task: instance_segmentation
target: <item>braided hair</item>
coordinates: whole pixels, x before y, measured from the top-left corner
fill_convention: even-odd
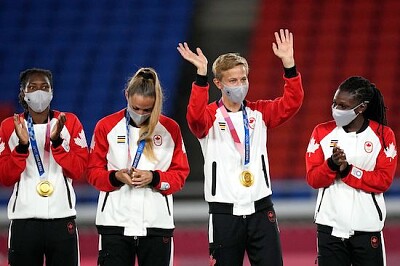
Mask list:
[[[347,79],[340,84],[338,88],[342,91],[345,91],[349,93],[362,103],[362,102],[367,103],[367,108],[363,114],[365,119],[373,120],[379,123],[378,132],[380,130],[383,143],[384,147],[387,148],[383,136],[383,130],[384,126],[387,126],[387,121],[386,112],[387,108],[384,103],[384,99],[382,94],[375,84],[371,82],[367,79],[363,77],[359,76],[352,76]]]

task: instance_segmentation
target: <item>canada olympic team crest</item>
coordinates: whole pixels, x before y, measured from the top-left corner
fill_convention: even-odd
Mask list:
[[[153,142],[155,146],[161,146],[162,144],[162,136],[160,135],[154,135],[153,138]]]
[[[370,153],[373,151],[373,143],[370,141],[366,141],[364,144],[364,148],[365,152]]]

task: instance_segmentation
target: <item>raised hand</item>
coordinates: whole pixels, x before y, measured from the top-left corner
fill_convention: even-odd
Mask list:
[[[294,56],[293,39],[293,35],[288,29],[282,30],[284,29],[280,29],[279,33],[277,32],[274,33],[276,41],[277,42],[272,44],[272,48],[275,55],[281,59],[284,67],[286,68],[290,68],[294,66],[295,65]]]
[[[29,142],[29,135],[26,126],[24,122],[24,118],[19,116],[18,114],[14,114],[13,118],[14,122],[15,131],[17,136],[19,139],[19,143],[25,145],[27,145]]]
[[[66,121],[66,118],[65,113],[60,113],[59,118],[58,116],[57,121],[55,125],[52,129],[51,133],[50,138],[52,141],[55,141],[60,138],[60,134],[63,128]]]
[[[205,76],[206,74],[207,76],[207,67],[208,61],[207,59],[200,48],[196,48],[196,50],[197,54],[191,51],[191,50],[185,41],[183,44],[179,42],[177,49],[183,58],[185,59],[194,65],[197,69],[197,74]]]

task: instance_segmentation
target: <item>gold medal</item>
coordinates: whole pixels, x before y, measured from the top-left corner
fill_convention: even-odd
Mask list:
[[[248,187],[252,186],[254,183],[254,178],[253,174],[249,171],[246,170],[242,172],[240,177],[240,181],[243,186]]]
[[[37,186],[36,188],[39,195],[43,197],[47,197],[51,195],[53,193],[54,189],[52,185],[49,181],[45,180],[46,181],[41,181]]]

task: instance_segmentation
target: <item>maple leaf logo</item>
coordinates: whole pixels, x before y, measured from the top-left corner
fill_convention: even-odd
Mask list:
[[[394,145],[394,143],[392,143],[384,150],[386,151],[384,151],[387,157],[387,158],[391,158],[390,161],[396,157],[397,153],[396,149]]]
[[[313,153],[319,148],[320,144],[316,143],[315,139],[312,137],[310,140],[310,141],[307,148],[307,154],[308,152],[310,157],[312,152]]]
[[[4,151],[5,147],[5,143],[3,142],[1,138],[0,139],[0,154]]]
[[[82,148],[86,148],[87,146],[86,138],[84,133],[83,128],[80,133],[79,132],[78,137],[74,138],[75,144],[81,147]]]
[[[95,146],[95,138],[94,134],[93,134],[90,147],[90,151],[94,151],[93,150]]]

